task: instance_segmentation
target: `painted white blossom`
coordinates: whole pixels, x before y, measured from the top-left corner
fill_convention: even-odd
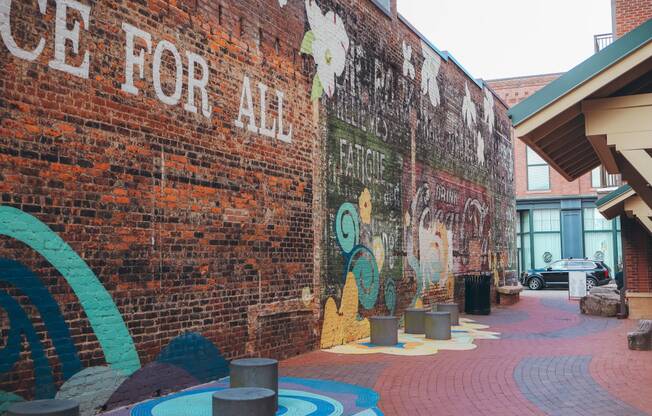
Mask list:
[[[473,129],[476,122],[477,116],[477,110],[475,105],[472,100],[468,87],[468,83],[465,83],[465,94],[462,105],[462,113],[463,119],[466,123],[469,128]]]
[[[485,88],[484,107],[484,120],[489,126],[490,133],[493,133],[494,125],[495,121],[494,106],[494,100],[493,93],[487,88]]]
[[[485,143],[480,131],[478,131],[477,136],[477,156],[478,162],[481,166],[485,164]]]
[[[288,0],[278,0],[280,7],[284,7],[287,3]]]
[[[441,59],[437,53],[428,45],[422,41],[422,52],[424,60],[421,77],[421,87],[422,95],[428,95],[433,106],[438,106],[440,103],[440,96],[437,78],[441,64]]]
[[[412,46],[404,41],[403,41],[402,45],[404,61],[403,64],[403,75],[407,77],[408,76],[414,80],[415,78],[415,68],[412,62]]]
[[[313,98],[319,99],[324,91],[330,97],[334,94],[336,77],[341,75],[344,71],[349,45],[349,39],[342,19],[332,11],[323,14],[319,6],[315,0],[305,0],[306,10],[311,31],[307,33],[302,44],[302,53],[313,54],[317,67],[317,73],[313,88]]]

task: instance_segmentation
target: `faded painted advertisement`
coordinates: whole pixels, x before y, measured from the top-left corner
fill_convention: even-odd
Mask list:
[[[394,281],[403,278],[403,259],[401,253],[403,236],[402,225],[402,156],[391,150],[373,135],[333,118],[329,122],[326,198],[327,202],[326,251],[326,272],[322,290],[324,294],[339,296],[350,272],[355,277],[361,306],[366,310],[373,310],[381,300],[389,312],[395,309]]]

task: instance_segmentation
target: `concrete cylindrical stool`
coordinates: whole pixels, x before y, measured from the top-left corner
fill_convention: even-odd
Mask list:
[[[277,413],[275,401],[277,395],[272,389],[262,388],[245,387],[241,388],[232,388],[216,392],[212,398],[212,412],[213,416],[273,416]]]
[[[398,326],[399,322],[398,317],[390,316],[374,316],[369,318],[370,322],[371,335],[370,340],[371,344],[381,346],[395,346],[398,342]]]
[[[450,312],[429,312],[425,314],[425,330],[426,338],[436,340],[447,340],[451,339],[451,316]]]
[[[38,400],[36,401],[15,403],[8,408],[7,416],[79,416],[79,404],[70,400]]]
[[[273,359],[259,358],[250,358],[246,359],[240,359],[231,361],[230,366],[230,388],[251,387],[266,388],[275,392],[274,402],[277,410],[278,404],[278,361]]]
[[[426,310],[419,308],[411,308],[406,310],[404,315],[405,329],[405,334],[424,334],[424,323]]]
[[[438,303],[432,311],[445,312],[451,312],[451,325],[455,326],[459,326],[459,305],[455,303]]]

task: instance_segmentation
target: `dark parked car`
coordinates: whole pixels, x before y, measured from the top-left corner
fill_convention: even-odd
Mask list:
[[[537,269],[529,270],[521,275],[519,280],[523,285],[528,287],[533,290],[537,290],[549,287],[568,287],[569,281],[569,272],[574,271],[582,271],[586,272],[586,279],[587,291],[594,287],[608,284],[611,279],[609,267],[603,262],[584,259],[564,259],[553,263],[548,267],[544,269]]]

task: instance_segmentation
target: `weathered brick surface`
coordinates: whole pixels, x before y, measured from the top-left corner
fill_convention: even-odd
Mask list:
[[[617,37],[620,37],[644,23],[652,17],[652,0],[614,0],[615,14],[615,26],[614,31]]]
[[[188,333],[202,345],[180,345],[182,354],[211,351],[213,344],[227,359],[252,355],[284,358],[318,348],[328,299],[340,306],[347,274],[352,273],[357,280],[360,316],[401,311],[409,305],[462,296],[463,274],[493,270],[502,273],[514,267],[514,214],[512,147],[505,107],[466,75],[447,55],[434,52],[395,13],[389,17],[369,1],[320,1],[321,20],[308,19],[307,10],[315,11],[315,2],[264,0],[221,1],[183,0],[49,2],[42,13],[38,1],[0,1],[11,23],[0,47],[0,191],[2,207],[46,226],[62,243],[28,232],[41,228],[1,217],[0,258],[17,260],[34,273],[55,302],[76,350],[64,355],[54,344],[69,335],[53,332],[43,317],[43,300],[31,298],[4,277],[0,289],[19,305],[0,314],[3,340],[12,335],[22,311],[36,336],[15,348],[17,356],[1,363],[0,389],[27,398],[51,395],[65,383],[64,363],[76,356],[82,368],[107,366],[132,372],[137,369],[110,358],[107,345],[120,344],[110,332],[98,331],[95,318],[124,329],[142,367],[154,361],[175,338]],[[117,307],[118,317],[82,305],[84,296],[93,299],[97,293],[77,292],[70,283],[82,268],[68,269],[75,252]],[[78,45],[61,41],[66,65],[81,69],[88,51],[88,74],[56,64],[55,32],[65,35],[55,9],[71,3],[65,15],[69,29],[79,24]],[[344,57],[345,63],[330,85],[325,67]],[[201,87],[188,88],[205,74],[199,58],[207,62],[206,100]],[[336,217],[343,204],[351,204],[350,218],[338,224]],[[31,354],[40,341],[49,370]],[[138,390],[156,392],[154,376],[149,387],[141,371]],[[344,28],[349,44],[331,42],[338,35],[331,26]],[[42,38],[44,47],[32,61],[29,55]],[[191,357],[183,369],[190,377],[195,362]],[[301,41],[311,29],[316,38],[311,44]],[[134,33],[133,58],[130,62],[129,33]],[[312,88],[319,73],[322,90]],[[254,116],[247,115],[249,95]],[[112,402],[129,402],[123,394]]]
[[[652,293],[652,239],[645,229],[635,219],[631,219],[621,216],[622,226],[623,251],[625,254],[624,263],[623,265],[626,278],[627,290],[633,292],[648,293]]]

